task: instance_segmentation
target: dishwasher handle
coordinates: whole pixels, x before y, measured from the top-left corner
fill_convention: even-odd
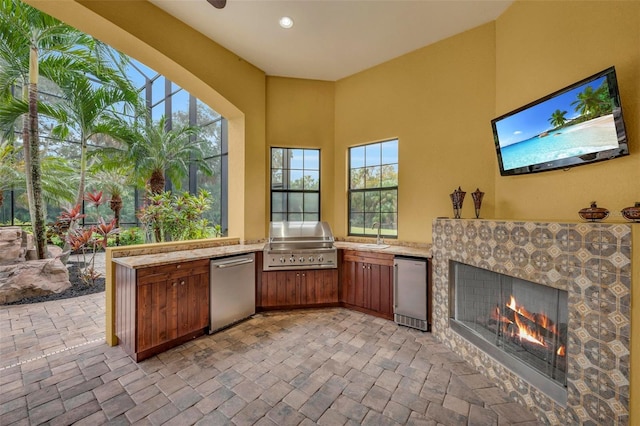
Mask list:
[[[240,259],[235,259],[227,261],[213,262],[212,261],[212,266],[216,266],[215,267],[220,269],[227,268],[253,263],[255,259],[249,258],[242,258]]]

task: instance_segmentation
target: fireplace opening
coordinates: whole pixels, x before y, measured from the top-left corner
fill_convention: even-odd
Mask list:
[[[567,339],[568,309],[567,292],[539,284],[457,262],[451,261],[450,327],[521,377],[539,388],[560,403],[566,403],[567,365]]]

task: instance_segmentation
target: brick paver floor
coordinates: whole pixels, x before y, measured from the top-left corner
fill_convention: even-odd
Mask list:
[[[118,347],[108,347],[104,340],[104,292],[66,300],[29,305],[0,307],[0,425],[97,425],[101,424],[176,425],[357,425],[531,425],[538,424],[531,414],[428,334],[400,326],[392,322],[341,308],[279,312],[258,315],[225,331],[198,339],[136,364]]]

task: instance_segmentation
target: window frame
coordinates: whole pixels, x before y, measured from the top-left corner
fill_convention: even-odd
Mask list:
[[[347,209],[347,235],[358,237],[375,237],[379,231],[371,233],[353,233],[351,224],[352,218],[352,194],[357,193],[363,193],[365,198],[367,193],[376,193],[381,194],[386,191],[395,191],[395,200],[396,208],[395,212],[383,212],[381,202],[376,213],[376,214],[381,215],[385,213],[394,213],[396,218],[395,235],[386,235],[380,234],[381,238],[398,239],[398,203],[399,185],[397,177],[395,186],[381,186],[374,188],[367,188],[365,179],[365,188],[352,189],[352,172],[356,169],[369,167],[366,164],[362,167],[352,167],[352,150],[358,148],[364,148],[366,153],[366,147],[375,145],[379,145],[382,152],[383,143],[392,142],[396,142],[397,146],[396,159],[397,163],[383,163],[381,154],[380,162],[375,164],[373,167],[381,167],[387,165],[395,165],[397,170],[399,165],[399,138],[393,138],[374,142],[348,147],[348,171]],[[367,213],[372,213],[365,210],[362,213],[366,216]],[[364,225],[363,230],[368,229]]]
[[[298,212],[291,212],[289,209],[289,194],[302,194],[302,202],[303,208],[302,213],[302,221],[307,221],[304,217],[307,212],[304,208],[304,194],[317,194],[318,205],[317,212],[317,219],[313,221],[322,221],[321,194],[321,156],[322,152],[320,148],[292,147],[281,147],[271,146],[269,152],[269,193],[270,215],[270,221],[273,221],[274,214],[284,214],[288,222],[291,214],[301,214]],[[283,188],[274,188],[273,177],[274,168],[273,163],[274,150],[284,150],[283,155],[287,157],[285,153],[291,151],[298,150],[302,150],[304,159],[304,151],[313,151],[317,152],[318,160],[318,185],[317,189],[310,190],[304,189],[295,189],[285,188],[283,183]],[[287,194],[287,211],[283,212],[274,212],[274,203],[273,201],[274,193],[278,193]],[[302,174],[304,179],[305,171],[316,171],[316,169],[306,169],[303,162]],[[284,167],[283,163],[283,181],[284,183],[284,170],[292,170],[291,167]],[[310,211],[307,213],[315,213]]]

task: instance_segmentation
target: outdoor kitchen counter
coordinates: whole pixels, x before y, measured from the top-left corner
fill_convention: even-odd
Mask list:
[[[425,258],[432,258],[431,244],[420,244],[419,246],[411,245],[390,245],[384,248],[376,247],[373,244],[357,242],[337,241],[334,244],[336,248],[344,250],[350,250],[388,254],[396,256],[405,256]],[[386,242],[383,247],[387,245]]]
[[[164,253],[150,254],[113,258],[112,261],[117,264],[133,269],[138,269],[143,268],[196,260],[216,258],[234,255],[261,251],[264,247],[264,243],[258,244],[239,244],[196,249],[180,250]]]
[[[130,256],[113,258],[112,261],[117,264],[133,269],[138,269],[142,268],[195,260],[221,257],[254,252],[262,251],[264,247],[264,243],[257,244],[240,244],[185,250],[179,250],[163,253]],[[334,244],[336,248],[340,249],[370,252],[383,253],[400,256],[409,256],[425,258],[431,258],[431,244],[426,244],[419,247],[414,246],[392,245],[385,248],[373,247],[364,243],[340,241],[336,241]]]

